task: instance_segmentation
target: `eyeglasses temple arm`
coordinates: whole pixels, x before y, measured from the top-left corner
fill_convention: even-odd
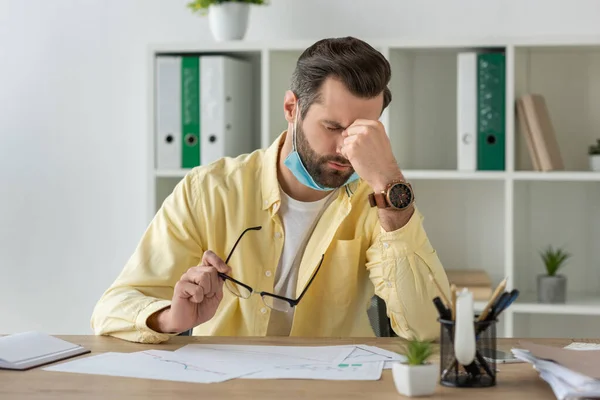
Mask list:
[[[312,276],[302,292],[296,301],[298,303],[302,298],[307,291],[320,269],[324,259],[324,254],[323,254],[320,262],[315,272]]]

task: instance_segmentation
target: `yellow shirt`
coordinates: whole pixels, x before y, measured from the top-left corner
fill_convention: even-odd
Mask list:
[[[278,152],[284,138],[285,132],[269,148],[195,168],[184,177],[159,209],[121,273],[99,300],[93,312],[91,324],[95,334],[112,336],[135,342],[156,343],[168,340],[172,334],[158,333],[148,328],[146,321],[151,314],[169,305],[176,283],[188,268],[198,265],[205,250],[211,249],[224,260],[242,231],[249,227],[262,226],[262,230],[246,232],[228,263],[232,270],[232,277],[260,291],[272,292],[275,274],[285,238],[277,211],[280,204],[280,192],[277,175]],[[374,336],[366,311],[374,292],[385,301],[393,330],[402,338],[435,339],[439,333],[438,315],[432,301],[439,293],[428,277],[431,271],[449,297],[448,280],[442,265],[423,228],[423,217],[417,208],[407,224],[396,231],[386,232],[379,224],[377,209],[370,207],[367,197],[371,190],[367,183],[359,180],[341,189],[322,215],[308,243],[300,264],[296,293],[301,293],[324,254],[323,264],[307,292],[296,308],[290,336]],[[194,328],[193,335],[266,336],[271,311],[257,294],[242,300],[223,288],[224,296],[214,317],[209,321]]]

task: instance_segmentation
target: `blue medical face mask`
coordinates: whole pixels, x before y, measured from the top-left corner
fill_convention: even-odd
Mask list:
[[[312,189],[322,191],[331,191],[337,188],[331,188],[320,185],[316,182],[306,169],[297,150],[296,143],[296,135],[298,114],[300,113],[299,107],[296,112],[292,135],[292,142],[293,148],[284,161],[284,163],[293,174],[299,182]],[[360,178],[355,171],[347,180],[344,185],[350,183]]]

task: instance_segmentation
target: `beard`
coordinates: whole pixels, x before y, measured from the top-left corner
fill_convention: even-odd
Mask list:
[[[348,160],[340,155],[322,156],[317,153],[312,149],[305,136],[300,124],[297,124],[296,140],[297,150],[301,160],[309,174],[311,175],[315,182],[324,187],[337,188],[344,185],[354,172],[352,167],[345,171],[341,171],[333,169],[327,165],[329,161],[340,164],[347,165],[351,164]]]

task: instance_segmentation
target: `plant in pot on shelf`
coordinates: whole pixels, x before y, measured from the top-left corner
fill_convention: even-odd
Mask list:
[[[588,150],[589,158],[590,170],[600,172],[600,139],[597,139],[597,143],[594,145],[590,145]]]
[[[435,390],[438,378],[438,365],[429,362],[429,358],[432,354],[433,347],[432,343],[427,341],[412,340],[407,343],[405,353],[406,361],[394,363],[392,367],[392,372],[395,385],[398,392],[405,396],[423,396],[432,394]]]
[[[194,13],[202,15],[208,15],[210,29],[216,41],[239,40],[244,38],[247,30],[251,5],[263,5],[267,4],[267,0],[196,0],[188,2],[187,6]]]
[[[538,302],[543,303],[565,303],[566,299],[566,291],[567,281],[566,276],[557,273],[561,269],[572,255],[560,248],[555,249],[550,245],[544,250],[540,252],[546,270],[546,274],[542,274],[538,275],[537,284]]]

